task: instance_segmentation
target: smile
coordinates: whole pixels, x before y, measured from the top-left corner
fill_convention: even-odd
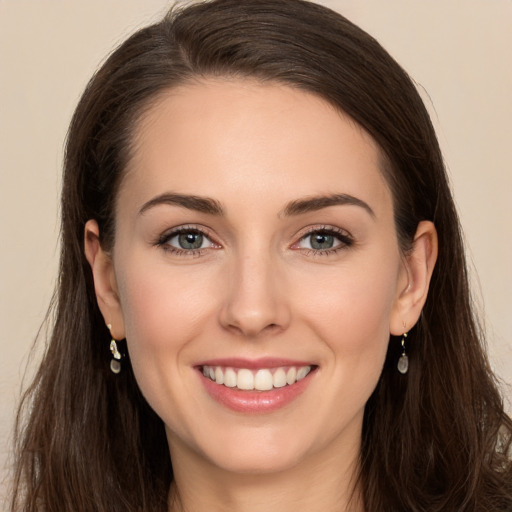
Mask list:
[[[319,366],[308,362],[271,357],[264,357],[259,359],[227,358],[204,361],[195,366],[196,372],[207,394],[220,405],[238,413],[253,414],[271,413],[291,404],[301,396],[313,383],[318,372]]]
[[[253,369],[203,365],[202,372],[204,376],[217,384],[230,388],[235,388],[246,391],[268,391],[273,389],[277,389],[292,385],[306,377],[311,372],[312,366],[297,366]]]

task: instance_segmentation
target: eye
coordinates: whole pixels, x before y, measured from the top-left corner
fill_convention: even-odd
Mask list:
[[[180,233],[170,238],[167,243],[172,246],[185,250],[195,250],[203,248],[209,245],[209,241],[207,237],[200,232],[194,231],[189,231],[187,232]]]
[[[309,235],[301,240],[299,246],[316,250],[326,250],[331,249],[336,246],[339,242],[333,235],[321,232],[317,232]]]
[[[218,248],[219,246],[212,241],[208,235],[199,229],[187,227],[181,227],[165,234],[158,240],[157,245],[162,246],[165,250],[179,254],[198,254],[201,250],[211,248]]]
[[[349,234],[337,228],[328,228],[321,228],[313,229],[299,240],[292,248],[297,249],[302,249],[316,253],[322,254],[329,253],[333,253],[341,249],[349,247],[353,244],[353,240]]]

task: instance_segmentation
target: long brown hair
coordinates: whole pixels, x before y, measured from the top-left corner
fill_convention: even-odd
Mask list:
[[[376,140],[382,150],[382,170],[393,193],[396,227],[402,251],[407,251],[420,220],[433,220],[438,230],[440,251],[428,298],[418,325],[409,333],[410,369],[405,379],[396,372],[400,343],[391,336],[383,374],[365,409],[359,479],[367,511],[503,511],[512,509],[512,465],[510,459],[512,423],[506,414],[483,348],[483,338],[473,313],[460,228],[433,125],[410,78],[373,38],[330,9],[300,0],[217,0],[172,10],[162,21],[138,31],[114,52],[88,84],[72,119],[67,140],[62,198],[62,246],[58,288],[52,312],[52,331],[45,357],[19,411],[17,427],[17,467],[11,510],[36,511],[166,511],[168,491],[173,475],[163,424],[141,395],[128,362],[117,377],[109,371],[109,336],[96,303],[91,272],[83,252],[84,225],[89,218],[99,221],[102,245],[108,250],[115,238],[114,208],[117,190],[129,158],[134,127],[142,114],[162,91],[206,76],[245,77],[284,84],[317,94],[350,116]]]

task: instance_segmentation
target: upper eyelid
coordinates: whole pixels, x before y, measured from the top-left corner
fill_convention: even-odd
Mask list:
[[[320,232],[334,233],[334,234],[348,238],[353,239],[353,237],[351,233],[345,229],[336,226],[328,225],[313,225],[302,229],[298,232],[297,236],[299,240],[313,233]]]
[[[162,233],[161,237],[168,237],[185,232],[198,232],[208,237],[213,236],[211,230],[205,226],[191,225],[180,225],[166,230]]]

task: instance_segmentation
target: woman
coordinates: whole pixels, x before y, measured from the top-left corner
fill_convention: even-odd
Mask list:
[[[68,137],[62,199],[63,238],[56,318],[48,353],[26,398],[31,410],[19,439],[18,484],[12,510],[268,510],[400,510],[415,511],[510,510],[512,506],[511,422],[505,413],[484,353],[470,301],[461,236],[437,141],[423,104],[407,75],[371,37],[329,9],[301,1],[220,0],[172,11],[163,21],[140,31],[118,48],[91,80],[74,114]]]

